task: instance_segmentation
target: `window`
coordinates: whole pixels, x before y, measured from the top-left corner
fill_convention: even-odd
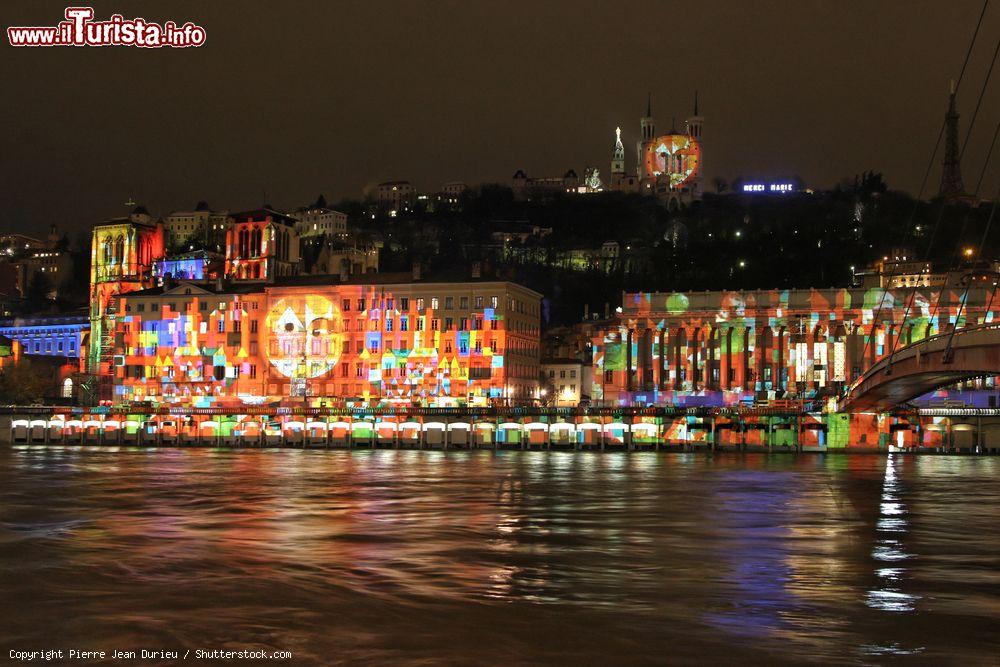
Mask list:
[[[250,332],[253,333],[257,333],[258,331],[258,320],[254,319],[250,321]]]
[[[494,309],[498,307],[498,297],[496,296],[491,296],[490,299],[490,307]]]
[[[408,311],[409,307],[409,298],[405,297],[401,297],[400,300],[400,309],[403,311]]]
[[[241,320],[235,320],[233,324],[233,332],[237,333],[241,332]]]
[[[154,312],[159,311],[159,304],[158,302],[154,302],[150,304],[150,310]]]
[[[463,296],[461,297],[460,298],[460,309],[468,309],[469,305],[469,299],[467,296]]]
[[[482,296],[476,296],[475,299],[475,308],[479,309],[483,307],[484,300]]]
[[[432,297],[431,300],[431,308],[435,310],[437,310],[439,306],[439,301],[437,297]]]
[[[431,321],[431,330],[436,331],[439,329],[439,319],[435,318],[434,317]]]
[[[251,341],[250,344],[250,352],[249,350],[250,355],[257,355],[258,353],[258,345],[257,341]]]
[[[361,298],[357,300],[357,309],[359,312],[365,310],[365,298]]]
[[[349,312],[350,310],[350,299],[343,299],[342,302],[342,311],[345,312]]]
[[[416,306],[418,311],[423,311],[425,308],[425,300],[422,298],[418,298],[416,302]]]
[[[459,329],[460,331],[464,331],[468,330],[468,318],[460,318],[459,325]]]
[[[422,331],[424,330],[425,322],[425,317],[418,317],[417,320],[417,331]]]
[[[143,303],[138,303],[137,306],[137,311],[140,312],[144,312],[145,310],[145,304]]]
[[[453,328],[454,323],[452,317],[446,317],[445,320],[445,331],[451,331]]]
[[[221,333],[225,332],[225,319],[220,317],[217,322],[217,329],[219,333]]]
[[[208,306],[207,302],[203,301],[202,300],[199,304],[199,310],[203,311],[207,311],[207,306]]]
[[[394,307],[394,300],[391,298],[387,298],[385,308],[388,310],[392,310]]]
[[[495,319],[490,321],[490,329],[492,330],[496,330],[497,328],[497,319],[496,321]]]
[[[408,317],[404,315],[400,319],[400,331],[408,331]]]
[[[448,296],[450,297],[446,297],[445,302],[445,308],[446,310],[450,310],[454,308],[454,301],[453,297]]]

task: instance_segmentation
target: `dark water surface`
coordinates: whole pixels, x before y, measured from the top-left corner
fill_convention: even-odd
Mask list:
[[[519,452],[119,450],[84,448],[12,448],[0,447],[0,646],[5,663],[10,649],[91,648],[104,650],[262,648],[292,651],[293,660],[271,664],[650,664],[679,663],[998,664],[1000,638],[1000,458]]]

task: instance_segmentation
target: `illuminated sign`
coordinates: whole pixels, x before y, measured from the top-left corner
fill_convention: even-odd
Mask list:
[[[793,192],[797,189],[794,183],[788,182],[775,182],[771,183],[749,183],[743,184],[742,189],[743,193],[784,193]]]

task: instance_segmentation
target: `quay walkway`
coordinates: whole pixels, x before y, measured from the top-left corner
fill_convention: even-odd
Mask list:
[[[415,408],[401,409],[245,408],[238,414],[222,409],[59,408],[58,407],[0,408],[0,439],[16,444],[64,445],[348,448],[479,449],[678,450],[783,451],[969,451],[1000,453],[1000,410],[923,410],[893,414],[801,412],[778,408],[602,408],[574,409],[511,408],[469,409]]]

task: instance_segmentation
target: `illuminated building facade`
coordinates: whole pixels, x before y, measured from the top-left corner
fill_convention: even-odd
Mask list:
[[[994,289],[972,288],[963,307],[961,289],[928,287],[908,290],[860,289],[797,290],[683,293],[625,293],[622,315],[610,322],[596,325],[592,333],[593,367],[592,399],[598,403],[697,406],[729,406],[745,401],[773,399],[809,399],[833,396],[891,350],[949,330],[954,325],[963,326],[995,321],[998,305],[990,296]]]
[[[0,335],[20,343],[24,354],[76,358],[80,358],[89,337],[90,321],[86,315],[76,316],[65,316],[18,318],[10,320],[0,321]]]
[[[226,233],[225,277],[241,280],[268,280],[295,275],[299,269],[299,240],[295,219],[265,207],[261,209],[231,214],[231,223]]]
[[[283,403],[292,405],[379,404],[385,405],[476,406],[529,403],[538,399],[540,294],[509,282],[411,283],[409,274],[404,281],[356,282],[333,284],[307,276],[266,285],[246,282],[210,285],[188,283],[130,293],[121,299],[120,315],[114,322],[114,400],[202,407]]]
[[[153,263],[165,255],[164,232],[161,224],[155,223],[145,210],[139,207],[128,217],[113,220],[94,226],[92,235],[90,294],[90,338],[87,368],[90,373],[107,377],[110,367],[109,338],[117,308],[115,301],[119,295],[149,287],[153,284]]]
[[[203,280],[214,279],[218,277],[223,264],[223,259],[221,255],[202,250],[173,255],[156,260],[153,265],[153,274],[157,284],[163,284],[164,280]]]
[[[636,177],[626,176],[624,145],[621,140],[620,128],[616,128],[616,140],[611,165],[610,190],[634,192],[656,197],[669,206],[686,204],[701,198],[702,148],[702,136],[704,119],[699,113],[696,93],[693,115],[687,119],[684,131],[679,131],[673,127],[667,134],[657,135],[649,97],[646,115],[640,119],[640,138],[636,145],[637,154]]]

